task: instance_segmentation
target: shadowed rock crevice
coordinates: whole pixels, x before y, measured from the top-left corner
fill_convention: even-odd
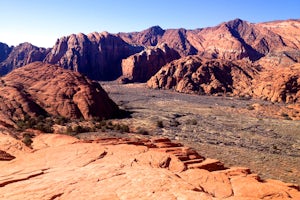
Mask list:
[[[0,161],[9,161],[14,159],[16,157],[4,151],[0,150]]]
[[[39,171],[35,172],[32,172],[27,175],[26,174],[22,175],[24,176],[24,178],[16,179],[6,180],[0,181],[0,187],[4,187],[4,186],[18,182],[24,181],[41,175],[44,174],[44,171]]]

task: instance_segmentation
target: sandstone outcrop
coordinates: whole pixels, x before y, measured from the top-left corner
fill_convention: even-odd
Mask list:
[[[4,50],[4,54],[9,53],[1,62],[0,58],[0,75],[4,75],[15,69],[23,66],[36,61],[43,61],[49,51],[49,49],[41,48],[35,46],[31,44],[26,42],[26,43],[19,44],[18,46],[14,47],[11,48],[11,50],[6,48]],[[0,48],[0,54],[2,54],[3,52],[1,53],[1,46]]]
[[[4,151],[0,150],[0,161],[9,161],[14,159],[16,157],[14,156],[13,156],[8,153]]]
[[[247,92],[254,76],[258,73],[258,69],[254,66],[246,62],[238,62],[215,59],[207,59],[196,56],[189,56],[174,61],[162,67],[160,71],[147,82],[148,87],[159,89],[173,89],[176,91],[186,93],[207,94],[230,93],[236,95],[241,95]]]
[[[140,32],[126,33],[119,33],[118,36],[119,36],[127,42],[131,44],[147,46],[155,46],[160,44],[165,43],[171,48],[175,50],[182,56],[192,55],[197,53],[197,49],[195,49],[195,47],[191,45],[187,35],[189,31],[185,29],[170,29],[164,30],[160,27],[159,26],[155,26]]]
[[[170,48],[166,44],[162,44],[154,47],[148,47],[144,50],[127,58],[122,60],[122,76],[121,78],[122,82],[145,82],[151,78],[151,77],[157,73],[160,68],[171,61],[179,58],[180,56],[176,51]]]
[[[6,44],[0,42],[0,63],[6,59],[10,53],[12,49],[11,47],[10,47]]]
[[[267,69],[264,69],[257,78],[252,81],[251,87],[253,92],[253,96],[274,102],[295,103],[300,103],[300,65],[298,63],[288,67],[279,67]]]
[[[0,199],[117,199],[201,199],[205,200],[220,199],[237,199],[241,200],[258,199],[300,199],[300,194],[298,186],[273,180],[261,180],[256,174],[252,174],[248,168],[240,167],[226,168],[217,160],[203,158],[194,150],[164,138],[143,139],[133,138],[105,138],[92,141],[82,141],[63,135],[46,134],[37,136],[33,140],[33,148],[32,152],[17,156],[13,161],[0,161]]]
[[[266,57],[263,62],[264,63],[270,65],[279,65],[286,66],[298,62],[300,57],[299,48],[299,35],[300,21],[296,20],[276,21],[256,24],[247,22],[240,19],[236,19],[231,21],[222,23],[219,25],[211,27],[192,30],[178,29],[170,29],[164,30],[156,26],[140,32],[128,33],[123,33],[117,34],[122,38],[129,43],[138,45],[153,46],[158,44],[165,43],[171,48],[172,48],[179,52],[181,56],[193,55],[196,54],[207,57],[231,60],[239,60],[246,57],[252,61],[256,61]]]
[[[87,76],[92,79],[99,80],[110,80],[115,79],[121,75],[121,60],[129,56],[142,50],[142,47],[130,45],[125,42],[120,38],[114,35],[110,34],[106,32],[100,33],[95,32],[87,35],[81,33],[77,34],[78,35],[73,34],[69,36],[58,39],[56,43],[53,47],[51,51],[47,56],[44,61],[49,63],[56,64],[64,68],[73,70],[81,73]]]
[[[197,56],[189,56],[174,61],[162,67],[160,71],[147,82],[148,87],[156,89],[173,89],[176,91],[184,93],[209,94],[223,94],[239,96],[245,96],[259,98],[273,102],[296,103],[300,103],[300,67],[298,63],[291,66],[263,68],[260,66],[244,60],[236,61],[229,61],[217,59],[207,59]]]
[[[0,73],[5,74],[14,69],[34,61],[42,61],[60,65],[65,68],[74,70],[84,74],[93,79],[102,80],[110,80],[118,78],[122,75],[121,60],[140,52],[145,48],[160,45],[164,43],[179,53],[181,57],[189,55],[198,55],[213,59],[240,60],[244,58],[248,59],[253,62],[256,62],[266,68],[280,66],[284,67],[289,66],[300,61],[300,37],[299,33],[300,25],[300,20],[292,20],[276,21],[261,23],[251,23],[238,19],[222,23],[216,26],[191,30],[181,29],[163,29],[159,26],[155,26],[139,32],[111,34],[107,33],[74,34],[58,39],[52,49],[47,49],[35,47],[28,43],[23,43],[16,47],[9,47],[4,44],[0,45]]]
[[[1,100],[0,107],[0,122],[12,125],[18,120],[23,119],[27,115],[34,117],[41,115],[46,116],[63,116],[67,118],[80,118],[89,119],[93,117],[102,117],[106,118],[114,116],[118,113],[118,106],[110,99],[106,93],[97,82],[91,81],[82,75],[78,73],[67,70],[57,66],[40,62],[35,62],[18,69],[1,78],[0,83],[0,96]]]

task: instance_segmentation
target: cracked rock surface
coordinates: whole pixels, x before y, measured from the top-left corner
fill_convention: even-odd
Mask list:
[[[0,161],[0,199],[105,199],[235,199],[244,200],[265,199],[300,199],[299,186],[272,180],[261,180],[256,174],[252,174],[248,168],[237,167],[227,168],[218,160],[206,158],[198,154],[195,150],[173,142],[165,138],[105,138],[96,140],[84,141],[66,135],[42,134],[33,139],[32,151],[21,153],[14,159],[10,161]]]

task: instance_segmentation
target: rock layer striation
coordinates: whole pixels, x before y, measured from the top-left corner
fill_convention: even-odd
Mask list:
[[[164,138],[141,139],[133,138],[107,138],[91,141],[81,141],[69,136],[50,134],[34,137],[32,145],[34,151],[22,154],[11,161],[0,161],[0,170],[3,172],[0,177],[0,199],[122,199],[202,199],[206,200],[229,199],[249,200],[268,199],[300,199],[300,194],[298,186],[273,180],[262,180],[256,175],[251,173],[248,168],[240,167],[225,168],[223,164],[217,160],[204,158],[192,149],[188,148]]]
[[[15,70],[4,77],[0,81],[0,96],[1,100],[0,107],[1,122],[12,125],[18,120],[23,119],[27,115],[34,117],[38,117],[39,115],[48,116],[62,116],[68,118],[79,118],[90,119],[93,117],[99,117],[108,118],[114,116],[118,113],[118,107],[108,96],[98,83],[90,80],[84,76],[70,70],[66,70],[58,66],[47,64],[40,62],[36,62]]]

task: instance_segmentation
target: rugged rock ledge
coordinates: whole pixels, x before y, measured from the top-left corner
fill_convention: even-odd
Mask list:
[[[241,200],[258,199],[300,199],[300,194],[298,186],[273,180],[262,180],[256,175],[251,173],[248,168],[238,167],[226,169],[223,164],[216,160],[202,157],[194,150],[164,138],[141,139],[135,138],[106,138],[93,141],[81,141],[69,136],[50,134],[40,135],[33,139],[32,152],[20,154],[13,161],[0,161],[1,174],[0,179],[0,199],[7,199],[179,199],[237,199]]]

